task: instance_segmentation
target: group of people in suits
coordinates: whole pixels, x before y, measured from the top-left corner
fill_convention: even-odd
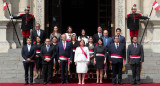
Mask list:
[[[70,71],[70,78],[73,78],[73,76],[77,76],[77,72],[78,74],[78,84],[85,84],[85,76],[87,73],[89,78],[94,78],[94,73],[98,74],[97,75],[97,79],[96,83],[99,84],[103,84],[102,80],[104,76],[105,72],[109,80],[112,76],[112,83],[115,84],[122,84],[122,69],[125,63],[125,59],[127,58],[132,70],[133,75],[131,84],[140,84],[140,66],[141,64],[144,60],[144,56],[143,49],[142,45],[138,44],[138,37],[134,36],[132,40],[132,42],[128,47],[127,53],[127,57],[126,55],[126,44],[125,37],[121,36],[121,29],[119,28],[116,29],[116,35],[112,37],[108,37],[108,31],[104,30],[100,27],[97,28],[97,33],[92,36],[87,36],[85,30],[86,29],[82,29],[81,34],[81,36],[76,37],[76,33],[72,33],[72,27],[68,26],[67,33],[61,34],[58,31],[58,27],[54,25],[53,32],[52,34],[51,32],[50,38],[46,38],[45,35],[45,31],[41,30],[40,28],[40,24],[36,24],[35,28],[32,32],[31,38],[28,38],[26,42],[27,44],[23,46],[22,51],[23,62],[25,71],[25,84],[28,84],[28,72],[30,69],[30,83],[32,86],[33,82],[33,78],[34,64],[36,64],[36,70],[38,74],[37,78],[41,78],[40,75],[43,74],[43,84],[48,84],[46,83],[52,84],[53,71],[53,67],[55,66],[56,74],[58,74],[58,70],[61,69],[61,84],[65,84],[64,83],[68,84],[69,82],[69,78],[68,74]],[[59,67],[60,64],[60,69]],[[118,79],[117,77],[118,74]]]
[[[58,74],[59,66],[60,64],[61,68],[61,80],[62,78],[61,84],[68,83],[68,72],[72,73],[70,74],[71,78],[78,73],[78,84],[85,84],[85,74],[87,73],[90,78],[94,77],[93,73],[97,73],[97,84],[103,84],[102,79],[106,73],[108,79],[110,78],[112,72],[112,83],[115,84],[122,84],[122,68],[124,65],[127,56],[128,62],[131,66],[132,72],[132,80],[131,84],[140,84],[140,75],[141,65],[144,60],[144,54],[142,45],[138,44],[138,39],[139,19],[147,19],[149,18],[136,13],[137,9],[135,4],[132,8],[132,13],[127,15],[127,26],[129,30],[130,28],[131,44],[128,46],[127,55],[126,57],[126,44],[125,37],[121,36],[121,29],[119,28],[116,29],[116,35],[112,37],[108,37],[108,31],[104,30],[100,27],[97,28],[97,33],[92,36],[87,36],[85,29],[81,29],[81,35],[77,37],[76,33],[73,33],[71,25],[68,27],[66,33],[62,34],[58,33],[58,27],[54,25],[53,32],[50,36],[51,37],[47,39],[45,31],[40,29],[40,24],[36,24],[35,28],[32,32],[31,38],[30,38],[30,33],[33,28],[34,22],[34,15],[28,13],[30,10],[28,6],[25,10],[24,9],[25,13],[18,16],[10,16],[10,18],[15,19],[22,19],[22,24],[21,26],[23,38],[23,46],[22,51],[23,63],[25,71],[25,84],[29,84],[28,81],[28,72],[30,69],[30,84],[33,85],[33,71],[35,66],[38,74],[38,78],[41,78],[41,72],[43,72],[44,85],[48,83],[52,84],[53,66],[55,66],[56,74]],[[118,74],[118,80],[116,79]]]

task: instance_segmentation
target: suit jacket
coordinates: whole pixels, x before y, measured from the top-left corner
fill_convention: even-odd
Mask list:
[[[139,44],[137,44],[137,46],[136,51],[133,44],[133,43],[129,45],[128,46],[127,54],[128,62],[131,62],[131,64],[140,64],[140,61],[144,62],[142,61],[144,61],[144,57],[143,46]],[[141,57],[139,58],[130,58],[130,55],[137,55]]]
[[[23,30],[28,30],[33,29],[33,25],[35,17],[34,19],[34,15],[30,14],[21,14],[18,16],[14,16],[13,19],[22,19],[22,23],[21,28]]]
[[[108,51],[108,47],[109,49],[110,44],[112,44],[112,38],[110,37],[103,37],[105,36],[102,37],[104,45],[106,48],[107,53]],[[105,45],[106,40],[107,38],[107,43]]]
[[[31,47],[29,52],[28,49],[27,45],[24,45],[22,48],[21,54],[24,60],[22,61],[27,62],[25,61],[29,58],[32,60],[34,60],[34,55],[35,57],[36,51],[35,46],[31,44]],[[33,61],[31,61],[31,62],[32,62]]]
[[[40,34],[41,42],[44,43],[46,36],[45,31],[40,29]],[[37,30],[33,30],[32,33],[32,35],[31,37],[33,44],[35,40],[36,42],[36,37],[38,37]]]
[[[111,54],[114,54],[122,56],[125,60],[126,58],[126,52],[125,45],[123,43],[119,43],[119,46],[117,50],[115,44],[116,43],[112,43],[109,48],[109,53],[108,51],[109,57],[109,61],[112,61],[112,64],[121,63],[123,63],[123,59],[121,58],[111,58]]]
[[[68,58],[70,58],[71,62],[73,58],[73,54],[71,42],[66,41],[66,44],[65,51],[63,47],[62,41],[60,41],[57,46],[57,57],[59,60],[59,56],[64,56]]]
[[[120,43],[126,44],[126,41],[124,36],[120,35],[119,34]],[[113,36],[112,38],[113,40],[113,44],[114,42],[114,37],[116,36]]]
[[[47,53],[47,49],[45,44],[44,46],[41,47],[41,49],[40,53],[41,51],[40,55],[42,59],[42,64],[53,63],[53,59],[56,51],[56,48],[50,45],[49,51]],[[45,56],[51,56],[51,61],[50,62],[46,62],[45,59],[44,55]]]
[[[98,43],[98,39],[99,39],[98,33],[97,33],[93,35],[93,43]],[[103,38],[103,34],[102,32],[102,36]]]

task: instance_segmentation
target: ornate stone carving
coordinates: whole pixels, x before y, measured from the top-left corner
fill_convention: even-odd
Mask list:
[[[40,24],[41,24],[42,12],[42,0],[36,0],[36,22]]]

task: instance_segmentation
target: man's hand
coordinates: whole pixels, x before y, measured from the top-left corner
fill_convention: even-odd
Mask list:
[[[69,62],[72,63],[72,61]]]
[[[143,63],[141,60],[140,63]]]
[[[106,61],[104,61],[104,64],[106,64]]]
[[[30,32],[32,32],[32,29],[30,29]]]
[[[94,64],[96,64],[96,61],[94,61]]]
[[[131,64],[131,62],[128,63]]]
[[[13,16],[11,14],[10,19],[13,19]]]
[[[90,58],[91,60],[93,57],[93,55],[91,55]]]
[[[87,65],[89,65],[89,61],[87,61]]]
[[[148,16],[148,20],[149,19],[152,17]]]
[[[77,62],[75,62],[76,67],[77,66]]]
[[[60,64],[60,60],[58,60],[59,65]]]
[[[29,58],[28,57],[27,62],[30,62],[32,60]]]
[[[112,63],[112,61],[108,61],[110,62],[111,65]]]
[[[50,62],[50,60],[52,59],[49,58],[45,59],[45,61]]]
[[[37,59],[39,56],[40,55],[36,55]]]

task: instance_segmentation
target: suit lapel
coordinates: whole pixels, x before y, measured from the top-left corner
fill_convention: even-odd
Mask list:
[[[43,31],[41,29],[40,32],[40,37]]]

